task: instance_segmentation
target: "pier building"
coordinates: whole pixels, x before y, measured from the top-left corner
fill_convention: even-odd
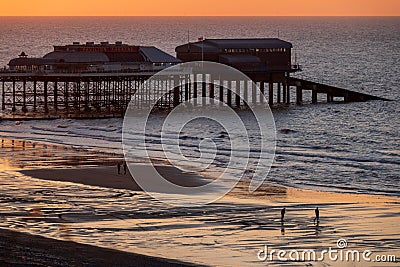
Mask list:
[[[82,44],[75,42],[73,44],[61,46],[54,46],[54,50],[40,58],[29,57],[24,51],[18,57],[13,59],[8,63],[10,71],[33,72],[56,73],[71,73],[94,72],[123,72],[158,71],[181,62],[180,60],[172,56],[153,46],[139,46],[129,45],[118,42],[111,44],[107,42],[102,42],[96,45],[93,41]]]

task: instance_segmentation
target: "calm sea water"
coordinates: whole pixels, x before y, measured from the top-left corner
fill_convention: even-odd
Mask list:
[[[303,65],[304,70],[298,76],[354,90],[392,99],[392,102],[375,101],[364,103],[306,105],[275,109],[274,114],[277,130],[277,144],[276,159],[268,179],[276,183],[304,188],[400,196],[400,106],[398,100],[400,96],[400,18],[290,18],[286,17],[272,18],[165,18],[149,17],[145,18],[0,18],[0,66],[6,65],[9,60],[23,51],[32,56],[41,56],[52,50],[52,45],[91,41],[121,41],[131,44],[154,45],[172,54],[176,46],[187,41],[188,31],[192,42],[202,35],[208,38],[265,37],[279,37],[293,43],[297,61]],[[18,126],[10,122],[1,122],[0,136],[17,137],[79,145],[90,149],[120,151],[122,120],[112,119],[104,121],[78,121],[26,122]],[[226,140],[219,138],[222,130],[205,120],[201,122],[201,129],[209,129],[200,136],[198,127],[186,127],[183,134],[188,137],[180,144],[187,149],[195,148],[206,134],[224,148]],[[228,159],[228,155],[220,161],[222,167]],[[249,116],[244,112],[243,117]]]

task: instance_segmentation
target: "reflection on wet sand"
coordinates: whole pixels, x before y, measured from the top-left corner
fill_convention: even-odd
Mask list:
[[[102,154],[100,159],[99,154],[92,152],[79,149],[72,146],[67,146],[51,144],[41,143],[34,141],[17,140],[1,139],[1,149],[0,153],[2,160],[0,160],[0,170],[9,169],[33,169],[57,167],[58,168],[65,168],[89,166],[98,166],[101,161],[102,165],[108,166],[115,165],[118,160],[122,160],[121,155],[109,154]],[[11,165],[13,166],[5,166],[5,164]]]
[[[176,208],[167,206],[153,199],[143,192],[117,188],[56,181],[31,178],[17,171],[22,166],[26,169],[72,167],[86,170],[86,176],[95,176],[97,167],[88,168],[88,166],[107,162],[112,165],[118,157],[105,157],[68,148],[49,146],[45,149],[42,144],[36,144],[36,151],[32,150],[33,144],[26,142],[23,149],[22,143],[15,141],[13,151],[8,140],[1,151],[1,158],[8,157],[8,162],[2,161],[0,177],[0,227],[26,233],[37,234],[52,238],[73,241],[131,252],[183,260],[196,263],[225,266],[266,266],[257,260],[257,251],[266,244],[275,249],[312,248],[316,249],[334,247],[338,238],[346,238],[352,249],[364,249],[371,248],[375,251],[399,255],[400,242],[398,221],[400,217],[398,199],[394,198],[360,195],[349,195],[301,190],[271,185],[265,185],[253,195],[249,194],[245,182],[240,183],[234,191],[219,202],[200,208]],[[320,223],[313,224],[314,212],[317,203],[323,212]],[[280,220],[282,207],[287,207],[284,221]]]

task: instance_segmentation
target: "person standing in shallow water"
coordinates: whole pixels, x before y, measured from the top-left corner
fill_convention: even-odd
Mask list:
[[[285,221],[284,220],[284,218],[286,210],[284,207],[281,211],[281,222]]]
[[[127,172],[127,164],[125,161],[123,166],[124,170],[124,173],[126,176]]]
[[[118,171],[118,174],[121,174],[121,165],[118,161],[117,167]]]
[[[319,220],[320,214],[318,206],[315,210],[315,215],[314,224],[315,222],[319,223]]]

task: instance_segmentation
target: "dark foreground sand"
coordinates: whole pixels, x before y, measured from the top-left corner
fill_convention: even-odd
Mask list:
[[[124,252],[116,250],[101,248],[68,241],[61,241],[12,231],[0,229],[0,266],[133,266],[195,266],[188,263],[131,253]]]

